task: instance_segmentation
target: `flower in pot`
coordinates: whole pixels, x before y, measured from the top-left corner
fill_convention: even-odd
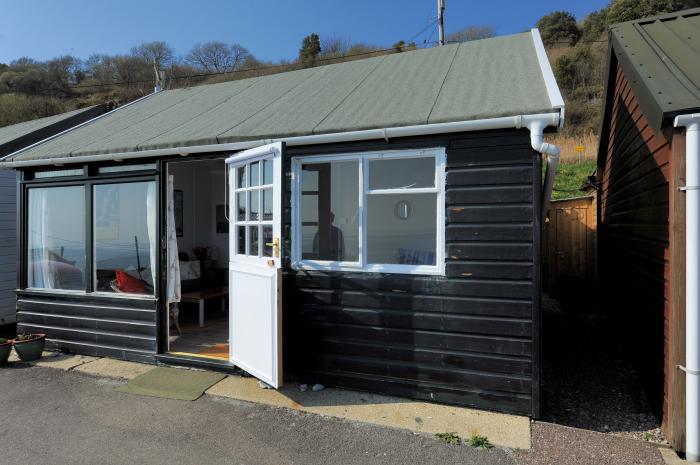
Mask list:
[[[12,348],[12,340],[3,338],[0,338],[0,366],[7,364],[8,359]]]
[[[41,357],[45,344],[45,334],[39,334],[20,334],[13,342],[13,346],[17,354],[22,361],[31,361],[36,360]]]

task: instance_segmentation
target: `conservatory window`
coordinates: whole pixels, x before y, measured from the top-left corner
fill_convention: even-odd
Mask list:
[[[81,186],[73,186],[28,189],[27,271],[27,287],[37,289],[70,290],[85,290],[86,247],[85,246],[85,188]]]
[[[444,149],[310,157],[300,157],[293,160],[295,176],[293,186],[293,262],[297,268],[328,269],[427,274],[442,274],[444,269]]]
[[[157,244],[156,217],[156,183],[153,181],[111,184],[99,184],[94,186],[94,222],[93,226],[95,290],[99,292],[109,292],[127,294],[153,295],[155,278]]]

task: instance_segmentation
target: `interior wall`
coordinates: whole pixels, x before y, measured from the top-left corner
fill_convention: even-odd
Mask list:
[[[228,234],[216,233],[216,205],[225,205],[225,168],[223,160],[208,160],[204,161],[193,161],[175,162],[169,164],[168,172],[174,176],[174,189],[183,191],[183,236],[178,238],[178,250],[187,253],[191,260],[195,258],[193,248],[199,246],[209,246],[211,250],[211,258],[216,261],[218,267],[225,267],[228,260]]]

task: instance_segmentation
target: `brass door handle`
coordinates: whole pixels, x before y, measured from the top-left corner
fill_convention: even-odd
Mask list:
[[[273,248],[273,254],[275,258],[279,258],[279,238],[274,238],[273,242],[271,243],[265,243],[266,246],[272,246]]]

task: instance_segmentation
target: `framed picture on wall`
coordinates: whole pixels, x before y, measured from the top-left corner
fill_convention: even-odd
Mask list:
[[[176,232],[177,237],[183,237],[184,233],[184,217],[183,194],[183,190],[174,190],[174,195],[173,199],[174,203],[174,216]]]

